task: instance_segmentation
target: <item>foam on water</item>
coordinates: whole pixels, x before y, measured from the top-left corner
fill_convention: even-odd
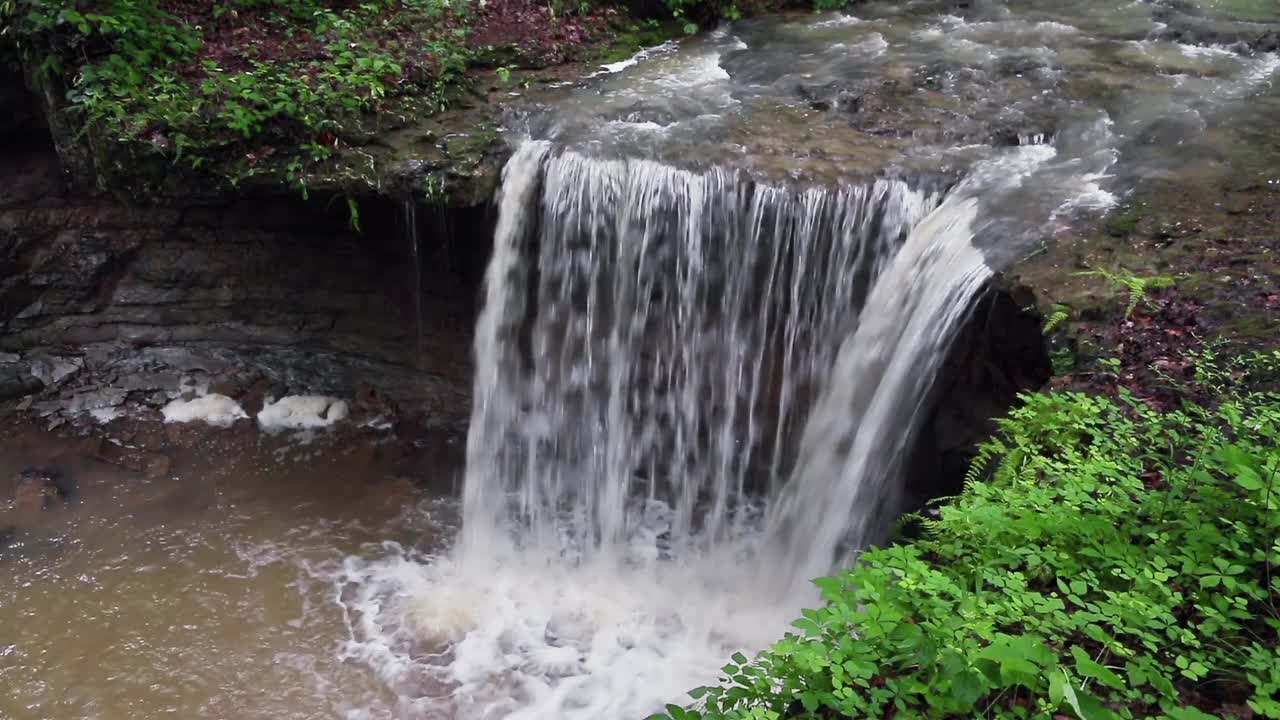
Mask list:
[[[317,395],[284,396],[278,400],[268,398],[257,417],[257,422],[263,431],[273,433],[288,430],[311,430],[330,427],[346,419],[349,413],[349,408],[347,402],[336,398]]]
[[[344,600],[350,610],[352,638],[344,653],[377,668],[385,679],[414,701],[413,718],[587,719],[642,717],[698,685],[715,681],[718,666],[734,651],[760,648],[781,635],[797,608],[755,606],[740,594],[746,577],[731,558],[710,556],[662,563],[649,562],[569,564],[539,551],[508,549],[477,562],[440,557],[425,563],[398,553],[374,562],[349,561],[344,569],[347,586],[361,589]]]
[[[641,49],[630,57],[613,63],[601,64],[601,71],[595,74],[597,75],[617,73],[636,65],[645,60],[654,56],[670,52],[675,49],[676,45],[673,41],[668,41],[659,45]]]
[[[205,395],[188,400],[174,399],[161,410],[166,423],[178,423],[201,422],[220,427],[228,427],[238,420],[248,417],[236,401],[229,397],[215,393]]]

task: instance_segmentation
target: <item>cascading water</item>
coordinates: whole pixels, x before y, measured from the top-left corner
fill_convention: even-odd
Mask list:
[[[884,179],[842,189],[794,191],[763,185],[726,170],[692,173],[645,161],[599,161],[572,152],[554,153],[545,142],[523,145],[508,166],[486,304],[476,340],[478,372],[464,505],[465,552],[481,552],[497,538],[587,555],[613,553],[644,527],[659,503],[665,510],[663,545],[670,551],[740,533],[750,507],[748,487],[760,494],[779,482],[787,464],[786,435],[798,420],[809,389],[821,380],[872,279],[914,225],[937,203],[933,195]],[[648,502],[649,513],[628,511]]]
[[[978,165],[927,218],[915,226],[904,245],[874,284],[857,328],[841,345],[824,392],[806,424],[793,477],[773,503],[763,543],[765,563],[785,570],[778,587],[785,593],[830,570],[842,546],[848,555],[873,541],[898,512],[898,477],[932,381],[958,327],[991,274],[982,253],[971,244],[978,226],[979,198],[1016,190],[1027,176],[1056,154],[1051,147],[1031,144]]]
[[[829,570],[848,529],[860,530],[890,484],[928,383],[950,335],[988,272],[970,241],[977,200],[914,189],[902,181],[878,179],[839,188],[803,190],[761,183],[733,171],[690,172],[643,160],[601,160],[537,141],[520,146],[504,172],[497,231],[475,343],[477,367],[460,542],[450,557],[434,558],[426,568],[409,563],[353,567],[366,594],[352,608],[376,601],[377,612],[354,620],[352,653],[394,677],[421,674],[450,690],[438,703],[449,718],[586,718],[643,716],[699,682],[710,682],[725,655],[767,645],[816,594],[806,580]],[[818,394],[833,368],[837,381]],[[801,445],[796,437],[814,407]]]
[[[436,556],[412,555],[398,548],[350,560],[337,582],[352,637],[343,652],[376,668],[399,698],[398,717],[564,720],[643,717],[715,677],[728,654],[758,650],[781,636],[801,608],[819,600],[810,582],[878,538],[899,509],[898,483],[948,345],[993,271],[1065,225],[1074,213],[1108,207],[1117,159],[1160,103],[1198,104],[1205,88],[1157,81],[1132,109],[1047,108],[1065,72],[1004,73],[998,61],[1033,54],[1047,62],[1080,63],[1071,50],[1082,33],[1067,24],[889,15],[871,23],[851,19],[740,26],[657,52],[593,91],[571,95],[540,140],[521,143],[504,171],[495,239],[475,341],[476,374],[459,540]],[[881,167],[905,175],[962,178],[945,192],[864,171],[889,144],[879,134],[894,116],[886,107],[909,99],[927,118]],[[768,110],[801,83],[808,109],[840,108],[841,115]],[[1236,62],[1240,88],[1254,83],[1263,59]],[[902,66],[917,67],[911,92],[901,92]],[[933,113],[943,98],[970,114]],[[776,166],[779,147],[805,167]],[[973,36],[951,43],[952,30]]]

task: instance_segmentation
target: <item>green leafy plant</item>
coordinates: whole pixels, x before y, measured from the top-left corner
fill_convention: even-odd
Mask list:
[[[1044,718],[1063,716],[1092,720],[1135,718],[1280,717],[1280,396],[1241,382],[1228,386],[1215,405],[1156,411],[1124,393],[1115,399],[1061,392],[1028,395],[1000,426],[1001,433],[982,447],[963,493],[926,524],[925,537],[910,544],[866,551],[852,570],[817,581],[827,605],[804,612],[793,633],[752,660],[739,654],[724,668],[720,685],[693,690],[694,703],[665,716],[687,720],[782,718]]]
[[[358,128],[366,116],[404,98],[425,98],[429,107],[443,108],[447,91],[461,78],[471,55],[457,26],[467,12],[442,0],[369,0],[356,4],[309,0],[231,0],[204,8],[183,8],[183,12],[206,12],[202,23],[170,15],[163,0],[106,0],[88,5],[67,0],[2,0],[21,38],[39,37],[54,51],[49,58],[74,69],[67,98],[94,134],[127,143],[136,142],[200,165],[210,157],[247,147],[250,165],[263,159],[249,143],[299,149],[302,163],[327,161],[347,127]],[[237,56],[210,50],[209,43],[227,41],[213,32],[226,21],[267,37],[266,43],[245,43]]]
[[[1046,335],[1051,333],[1068,320],[1070,316],[1069,312],[1070,308],[1064,305],[1058,304],[1054,306],[1052,313],[1045,320],[1042,331]]]
[[[1077,276],[1090,276],[1103,278],[1112,284],[1127,291],[1129,295],[1129,301],[1126,310],[1125,316],[1130,317],[1137,306],[1147,300],[1147,294],[1149,290],[1174,286],[1176,279],[1169,276],[1140,276],[1121,268],[1113,271],[1103,270],[1095,270],[1076,273]]]

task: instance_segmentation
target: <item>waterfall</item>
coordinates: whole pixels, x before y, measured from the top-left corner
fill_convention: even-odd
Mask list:
[[[570,553],[582,561],[625,551],[638,536],[658,535],[665,553],[711,545],[740,534],[752,518],[752,497],[765,497],[787,477],[800,424],[876,277],[883,272],[910,231],[936,204],[938,198],[899,181],[879,179],[837,189],[796,190],[755,182],[737,172],[719,169],[696,173],[642,160],[600,160],[530,141],[517,150],[504,175],[494,253],[486,280],[486,301],[475,339],[477,370],[464,504],[465,553],[498,540]],[[909,316],[915,302],[873,317],[873,325]]]
[[[503,172],[495,240],[475,335],[476,373],[459,541],[442,554],[422,556],[394,545],[372,559],[348,559],[340,595],[351,636],[343,655],[372,665],[406,702],[403,717],[523,720],[641,718],[714,678],[727,655],[761,649],[781,636],[802,608],[820,600],[810,582],[866,543],[895,511],[895,483],[940,361],[989,272],[973,239],[1013,227],[1005,217],[993,231],[989,211],[1024,204],[1027,174],[1056,154],[1051,145],[1021,145],[971,167],[966,179],[943,195],[884,177],[842,187],[804,188],[764,183],[723,167],[698,172],[638,159],[602,159],[541,141],[521,144]]]
[[[781,576],[775,588],[784,593],[828,572],[837,559],[834,552],[843,544],[852,552],[869,542],[897,510],[897,478],[933,378],[961,321],[990,274],[980,252],[970,244],[978,205],[976,198],[951,198],[917,226],[873,288],[857,331],[843,341],[824,393],[806,425],[793,478],[773,504],[764,543],[764,555]]]

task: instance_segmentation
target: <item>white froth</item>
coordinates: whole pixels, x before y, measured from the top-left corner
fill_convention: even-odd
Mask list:
[[[831,17],[811,23],[813,28],[845,27],[860,24],[864,21],[855,16],[844,14],[837,14]]]
[[[797,598],[797,608],[754,607],[741,591],[751,578],[729,578],[726,569],[744,567],[724,557],[691,562],[567,565],[559,558],[512,549],[478,560],[469,556],[420,564],[397,552],[373,562],[350,558],[344,569],[346,584],[360,589],[346,604],[352,637],[345,654],[374,666],[391,686],[403,689],[415,678],[429,680],[412,692],[433,711],[422,716],[474,720],[503,717],[512,720],[589,720],[644,717],[686,697],[691,688],[716,682],[719,667],[732,652],[757,652],[782,635],[804,598]]]
[[[200,422],[219,427],[228,427],[247,416],[239,404],[231,398],[224,395],[214,393],[188,400],[177,399],[170,402],[162,410],[166,423],[179,423]]]
[[[307,430],[330,427],[348,416],[348,406],[345,401],[332,397],[316,395],[304,395],[300,396],[286,396],[275,402],[267,402],[257,416],[258,425],[266,432],[277,432],[283,430]]]
[[[652,56],[669,52],[677,46],[673,41],[668,41],[659,45],[642,49],[630,57],[620,61],[600,65],[601,71],[594,75],[600,75],[617,73],[636,65]]]

